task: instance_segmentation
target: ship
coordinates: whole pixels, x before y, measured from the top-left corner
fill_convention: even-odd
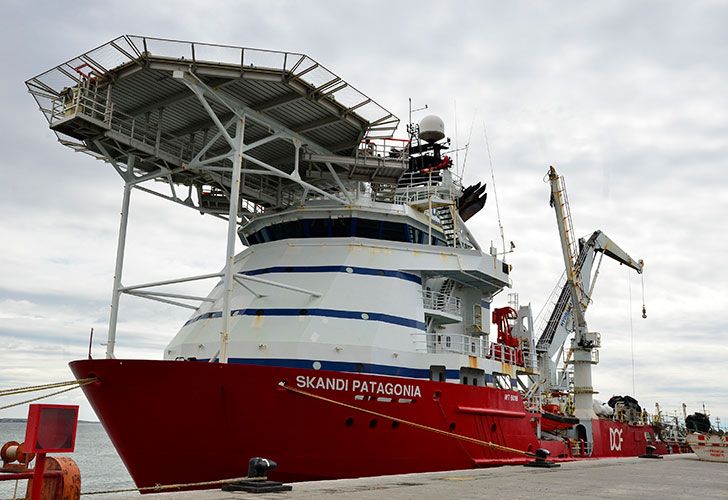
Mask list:
[[[138,487],[211,481],[244,476],[250,457],[265,457],[279,464],[269,477],[282,481],[304,481],[525,464],[538,456],[557,461],[641,455],[651,445],[660,454],[672,449],[637,403],[622,397],[603,405],[592,398],[591,369],[599,360],[600,334],[588,329],[585,315],[603,255],[642,273],[643,262],[633,259],[601,231],[576,240],[563,178],[551,167],[547,175],[564,257],[564,274],[535,322],[531,308],[509,293],[507,307],[493,307],[495,297],[513,287],[506,248],[482,248],[466,224],[486,207],[486,184],[463,185],[441,118],[429,115],[409,124],[403,138],[395,138],[401,120],[315,60],[303,54],[124,35],[27,80],[26,85],[61,144],[105,162],[119,173],[124,188],[105,358],[73,360],[69,367],[78,380],[96,379],[82,389]],[[131,193],[147,193],[226,222],[226,261],[219,272],[130,285],[122,281]],[[129,295],[191,310],[191,315],[167,346],[161,360],[118,359],[115,353],[121,297]],[[176,286],[204,280],[212,284],[206,297],[180,292]],[[237,240],[246,248],[235,253]]]
[[[685,417],[685,427],[687,432],[686,439],[687,444],[700,460],[707,461],[728,463],[728,440],[722,430],[713,427],[708,413],[703,404],[703,411],[694,413]]]
[[[692,450],[700,460],[707,461],[728,463],[728,440],[725,435],[700,433],[689,433],[686,438],[688,444]]]

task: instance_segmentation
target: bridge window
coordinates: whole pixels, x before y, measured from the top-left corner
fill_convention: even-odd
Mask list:
[[[343,217],[332,219],[309,219],[284,222],[263,228],[246,237],[250,245],[291,238],[350,237],[354,236],[364,238],[393,241],[426,244],[428,237],[428,232],[400,222]],[[440,235],[432,234],[432,244],[439,246],[448,246]]]

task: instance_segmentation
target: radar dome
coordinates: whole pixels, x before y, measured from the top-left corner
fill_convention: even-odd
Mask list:
[[[437,142],[445,137],[444,123],[442,119],[435,115],[427,115],[419,122],[419,137],[423,140],[429,142]]]

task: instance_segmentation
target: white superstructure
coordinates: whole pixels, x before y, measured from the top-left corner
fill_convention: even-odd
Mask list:
[[[242,228],[241,237],[252,245],[234,258],[235,285],[231,299],[231,330],[228,351],[229,359],[310,366],[322,368],[427,377],[431,366],[443,367],[451,378],[459,379],[462,366],[482,370],[481,379],[491,381],[493,372],[503,372],[504,349],[494,353],[489,336],[490,299],[509,282],[502,261],[469,246],[447,246],[441,224],[435,222],[430,229],[427,216],[410,205],[372,201],[370,193],[363,193],[354,205],[343,207],[322,201],[308,206],[259,217]],[[221,283],[207,296],[214,301],[203,303],[168,346],[164,356],[169,359],[214,359],[219,353],[219,321],[222,314],[223,288]],[[430,232],[439,245],[428,245],[424,240]]]
[[[510,285],[508,266],[494,254],[484,254],[464,223],[485,206],[485,185],[464,186],[453,172],[443,120],[431,114],[420,125],[409,124],[407,139],[393,138],[400,119],[317,62],[302,54],[158,39],[125,35],[25,82],[62,144],[108,162],[125,182],[106,356],[113,359],[121,295],[127,294],[193,309],[192,315],[166,349],[165,358],[253,362],[455,380],[470,384],[515,385],[517,370],[534,371],[534,350],[529,308],[520,308],[512,346],[488,337],[492,297]],[[122,283],[129,203],[133,191],[143,191],[228,221],[226,260],[220,272],[134,285]],[[167,290],[164,286],[201,279],[219,280],[206,298]],[[248,248],[235,256],[235,239],[239,237]]]

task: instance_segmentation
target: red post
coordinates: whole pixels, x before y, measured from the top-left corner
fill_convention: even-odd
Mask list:
[[[40,500],[43,485],[44,469],[45,467],[46,453],[42,452],[39,452],[36,457],[32,483],[31,500]]]

